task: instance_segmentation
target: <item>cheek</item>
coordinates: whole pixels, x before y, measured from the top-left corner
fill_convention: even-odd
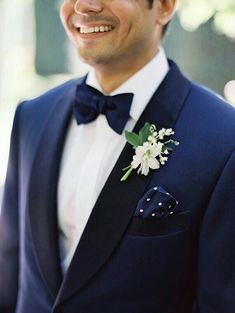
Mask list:
[[[127,3],[124,8],[122,6],[122,10],[117,8],[116,11],[116,15],[119,25],[119,32],[124,36],[133,36],[135,37],[141,29],[140,28],[144,25],[140,26],[144,23],[142,16],[143,12],[136,8]],[[140,0],[143,1],[145,0]]]
[[[142,28],[138,20],[134,17],[129,17],[128,20],[122,22],[122,26],[120,29],[122,36],[125,39],[123,40],[128,42],[131,41],[135,41],[141,34],[143,30],[143,26]]]
[[[60,18],[64,26],[67,28],[69,27],[69,22],[68,24],[69,17],[73,12],[73,7],[68,3],[64,3],[60,8]]]

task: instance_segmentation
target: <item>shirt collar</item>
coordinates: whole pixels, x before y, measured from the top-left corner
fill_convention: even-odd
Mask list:
[[[156,90],[159,86],[165,77],[169,69],[169,65],[163,48],[161,47],[155,57],[141,69],[137,72],[120,86],[112,92],[110,94],[111,96],[122,93],[134,93],[133,101],[131,106],[130,115],[135,121],[137,121]],[[87,79],[85,83],[102,92],[102,89],[96,77],[93,67],[88,74]]]

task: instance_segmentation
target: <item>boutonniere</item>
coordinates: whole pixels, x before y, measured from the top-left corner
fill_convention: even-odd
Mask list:
[[[158,169],[167,162],[169,152],[174,149],[169,144],[179,145],[179,142],[168,138],[173,135],[174,131],[170,128],[169,129],[163,128],[157,131],[156,125],[152,124],[146,123],[141,129],[138,134],[133,132],[125,131],[125,136],[128,143],[132,145],[135,151],[135,154],[132,161],[130,165],[122,170],[127,172],[122,176],[121,181],[125,181],[129,176],[133,170],[138,169],[137,173],[147,176],[149,172],[149,168],[154,170]]]

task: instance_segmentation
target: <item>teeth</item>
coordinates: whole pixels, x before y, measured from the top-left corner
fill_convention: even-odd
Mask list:
[[[80,33],[85,33],[83,34],[91,33],[106,32],[110,31],[112,30],[112,26],[96,26],[94,27],[88,27],[90,28],[82,27],[80,29]]]

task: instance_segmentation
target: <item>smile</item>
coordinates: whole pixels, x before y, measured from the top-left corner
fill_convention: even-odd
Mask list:
[[[108,32],[112,30],[114,28],[111,26],[96,26],[94,27],[80,27],[79,30],[81,34],[100,33],[107,32]]]

